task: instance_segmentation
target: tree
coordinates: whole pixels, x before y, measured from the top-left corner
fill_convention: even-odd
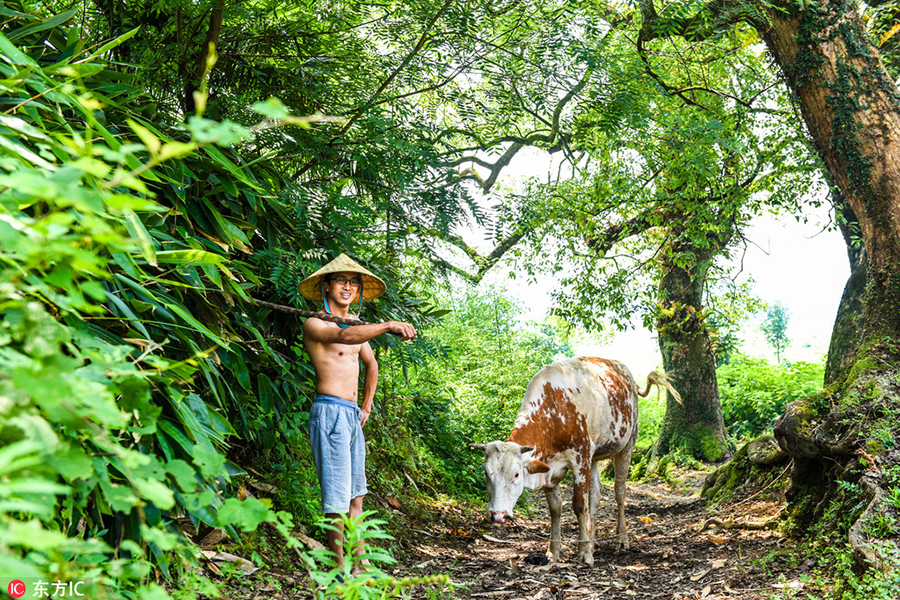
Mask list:
[[[879,476],[864,478],[855,450],[877,430],[896,427],[881,416],[900,402],[896,388],[900,358],[900,218],[900,172],[900,94],[887,72],[881,58],[860,17],[854,0],[815,0],[800,3],[781,0],[763,4],[714,0],[695,11],[676,4],[658,12],[653,0],[641,1],[643,23],[639,43],[646,45],[659,38],[670,37],[699,40],[734,30],[737,23],[748,22],[759,32],[798,105],[805,126],[830,175],[856,219],[865,250],[866,266],[859,335],[849,338],[856,343],[855,362],[832,390],[827,403],[808,399],[790,404],[774,430],[780,442],[794,457],[791,496],[796,521],[802,525],[821,523],[826,500],[836,496],[834,480],[860,482],[871,501],[864,513],[849,527],[848,536],[859,559],[866,564],[881,564],[885,545],[865,540],[862,529],[868,516],[881,509],[886,488],[895,484]],[[846,352],[846,344],[833,348]]]
[[[788,322],[790,316],[789,311],[782,303],[778,302],[769,308],[763,321],[760,326],[761,331],[763,332],[767,341],[775,350],[777,363],[781,364],[781,357],[783,352],[786,348],[790,341],[787,335]]]
[[[861,345],[879,345],[884,337],[896,338],[900,328],[900,317],[895,298],[900,282],[900,222],[891,216],[900,212],[900,181],[893,170],[893,157],[900,141],[900,129],[892,125],[900,119],[900,97],[859,17],[856,3],[851,0],[803,3],[777,2],[758,9],[739,2],[713,2],[699,12],[686,15],[669,11],[658,15],[652,1],[646,0],[640,4],[644,20],[640,40],[645,44],[664,36],[679,36],[696,41],[730,29],[738,22],[747,21],[755,27],[784,75],[787,84],[796,97],[803,120],[823,161],[858,221],[868,260],[868,273],[871,277],[865,304],[865,320]]]
[[[665,369],[685,400],[684,405],[668,400],[666,421],[654,450],[659,456],[679,447],[704,460],[717,461],[726,456],[728,449],[715,378],[713,346],[707,326],[710,280],[721,275],[716,265],[739,245],[743,225],[765,207],[786,209],[797,206],[796,188],[816,166],[788,120],[785,99],[772,91],[774,81],[757,52],[733,50],[748,31],[725,43],[686,44],[656,49],[651,57],[634,52],[626,28],[605,37],[606,63],[602,72],[603,96],[588,87],[576,113],[571,145],[579,151],[571,179],[530,187],[521,211],[531,219],[516,241],[529,240],[532,267],[571,272],[555,295],[561,315],[598,329],[610,323],[626,328],[636,313],[657,330]],[[685,99],[668,91],[673,82],[694,77],[703,82]],[[554,249],[550,259],[545,256],[550,243]]]

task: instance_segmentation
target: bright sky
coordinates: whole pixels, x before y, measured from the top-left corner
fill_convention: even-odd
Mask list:
[[[743,273],[754,278],[753,291],[762,300],[771,304],[781,301],[789,310],[788,335],[792,343],[786,354],[788,360],[819,361],[827,351],[831,330],[844,286],[849,276],[849,265],[842,236],[837,230],[823,231],[829,220],[829,210],[823,206],[814,213],[807,213],[808,224],[798,223],[793,216],[775,217],[767,214],[759,218],[744,235],[750,242],[743,258]],[[527,319],[542,320],[552,303],[549,293],[557,283],[548,277],[532,284],[521,279],[511,280],[506,277],[510,269],[499,266],[486,277],[482,285],[495,285],[523,303],[528,309]],[[641,362],[648,361],[647,354],[656,352],[656,341],[652,332],[641,330],[618,335],[610,342],[586,343],[577,353],[598,355],[628,361],[630,354],[644,357]],[[741,351],[775,360],[758,331],[759,318],[747,321],[740,335],[745,343]],[[536,173],[533,160],[514,161],[513,167],[519,167],[503,175],[511,180]],[[479,235],[473,231],[466,239],[475,240]]]

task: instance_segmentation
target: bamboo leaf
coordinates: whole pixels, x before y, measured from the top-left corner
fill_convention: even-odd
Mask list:
[[[82,62],[88,62],[116,47],[125,42],[139,32],[141,28],[137,27],[129,31],[115,39],[105,44],[83,60]]]
[[[152,339],[148,331],[141,320],[135,314],[126,303],[121,300],[117,295],[107,291],[106,296],[109,302],[115,306],[129,321],[129,325],[135,328],[148,340]]]
[[[257,381],[258,397],[260,402],[260,406],[265,414],[270,414],[274,411],[275,405],[274,400],[275,390],[270,378],[266,375],[261,373],[257,377]]]
[[[28,56],[23,53],[4,35],[0,32],[0,59],[11,64],[16,64],[37,67],[37,63]]]
[[[226,258],[217,254],[200,250],[179,250],[175,251],[162,251],[156,253],[156,261],[160,263],[173,264],[188,264],[217,265],[226,261]]]
[[[33,33],[57,27],[71,19],[78,11],[78,9],[72,9],[49,18],[39,20],[33,24],[25,26],[10,32],[9,39],[13,41]]]
[[[227,348],[228,346],[227,342],[215,334],[191,315],[185,308],[175,303],[164,303],[168,309],[193,327],[193,328],[218,345]]]
[[[187,155],[197,149],[197,144],[192,142],[191,143],[175,142],[174,141],[165,143],[160,150],[159,156],[159,160],[163,161],[175,158],[179,158]]]
[[[129,118],[127,122],[130,127],[141,140],[151,153],[151,155],[155,157],[159,155],[161,147],[161,142],[159,138],[146,127]]]
[[[157,266],[156,257],[156,253],[153,241],[137,214],[130,210],[125,213],[125,223],[130,235],[137,241],[141,249],[142,254],[147,262],[153,266]]]

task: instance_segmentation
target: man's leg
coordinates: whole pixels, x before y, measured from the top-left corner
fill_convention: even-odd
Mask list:
[[[352,520],[356,521],[363,511],[363,502],[364,494],[351,499],[350,506],[349,515]],[[368,559],[361,559],[355,563],[354,574],[365,572],[369,570],[370,563]],[[354,556],[358,557],[363,555],[365,552],[364,542],[360,542],[356,546],[353,551]]]
[[[343,524],[342,515],[337,513],[326,513],[325,516],[336,529],[327,528],[327,540],[329,550],[335,554],[335,559],[338,566],[342,567],[344,563],[343,552]]]

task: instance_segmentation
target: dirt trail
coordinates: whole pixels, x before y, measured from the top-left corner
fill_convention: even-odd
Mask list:
[[[630,482],[626,514],[632,545],[627,551],[615,552],[614,500],[607,485],[601,503],[593,568],[574,563],[576,556],[577,523],[567,499],[563,511],[563,551],[560,562],[544,566],[528,564],[524,559],[534,553],[546,552],[550,521],[542,491],[530,494],[528,516],[518,515],[513,523],[494,526],[458,512],[440,513],[440,517],[416,522],[409,536],[398,540],[404,551],[394,576],[448,573],[456,585],[453,598],[521,600],[640,598],[686,599],[690,598],[762,600],[779,593],[789,597],[803,590],[799,577],[816,566],[814,560],[795,561],[790,565],[758,560],[791,543],[773,531],[753,528],[775,516],[783,503],[751,497],[717,511],[709,511],[695,491],[677,492],[665,484],[641,484]],[[563,489],[563,497],[571,497],[571,489]]]

